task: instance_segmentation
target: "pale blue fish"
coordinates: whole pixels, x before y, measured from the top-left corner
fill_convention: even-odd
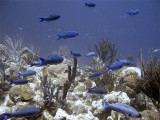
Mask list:
[[[85,55],[87,57],[95,56],[97,54],[94,52],[90,52]]]
[[[0,115],[0,120],[6,120],[13,117],[28,117],[36,115],[41,113],[42,111],[40,108],[36,107],[32,106],[34,107],[27,107],[19,109],[16,111],[12,113],[4,113]]]
[[[17,85],[21,85],[29,83],[28,82],[28,80],[23,78],[19,78],[21,79],[11,80],[12,79],[8,80],[11,82],[8,84],[9,86],[13,84]]]
[[[39,22],[47,21],[48,22],[56,20],[60,18],[60,15],[54,14],[50,14],[52,15],[49,15],[45,17],[39,18],[41,20]]]
[[[58,37],[57,40],[61,39],[62,37],[64,39],[76,37],[78,34],[77,32],[73,31],[69,31],[61,35],[58,34],[57,37]]]
[[[107,109],[105,108],[110,108],[118,112],[120,112],[124,114],[125,115],[136,118],[141,118],[141,114],[134,108],[126,104],[122,103],[117,103],[109,104],[105,99],[104,102],[105,104],[102,110]]]
[[[100,76],[102,74],[100,72],[96,72],[92,74],[93,75],[88,76],[88,78]]]
[[[31,76],[36,74],[36,72],[32,70],[28,70],[22,73],[16,73],[19,75],[16,77],[25,76]]]
[[[155,49],[153,52],[155,53],[156,52],[160,51],[160,49]]]

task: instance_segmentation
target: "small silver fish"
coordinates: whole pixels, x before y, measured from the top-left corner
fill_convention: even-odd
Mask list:
[[[85,55],[86,57],[95,56],[97,54],[94,52],[90,52]]]
[[[160,49],[155,49],[153,52],[155,53],[156,52],[160,51]]]

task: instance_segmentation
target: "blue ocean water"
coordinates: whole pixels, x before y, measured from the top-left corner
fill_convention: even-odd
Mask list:
[[[53,51],[58,50],[60,46],[68,46],[69,49],[73,51],[78,51],[83,55],[80,59],[81,64],[85,64],[89,61],[84,56],[88,51],[88,45],[95,46],[93,45],[103,38],[108,39],[116,44],[116,46],[122,54],[122,58],[126,58],[128,56],[133,56],[136,61],[140,48],[142,48],[144,57],[148,58],[147,57],[149,48],[160,49],[160,0],[90,0],[96,4],[96,6],[92,8],[85,7],[84,3],[89,0],[0,0],[0,43],[2,43],[4,38],[6,34],[12,37],[20,36],[24,38],[24,42],[27,44],[33,44],[35,47],[40,48],[40,56],[45,57],[52,53]],[[75,31],[79,34],[77,37],[70,39],[62,39],[57,41],[57,34],[62,34],[68,31]],[[52,14],[59,14],[61,17],[57,20],[49,22],[39,22],[39,18]],[[140,11],[140,13],[134,16],[131,16],[127,14],[128,11],[137,9],[137,7]],[[156,55],[160,57],[160,52],[157,52]]]

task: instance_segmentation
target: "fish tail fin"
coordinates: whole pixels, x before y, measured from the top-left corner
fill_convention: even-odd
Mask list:
[[[10,83],[7,85],[11,86],[9,85],[13,84],[13,80],[9,79]]]
[[[85,7],[86,6],[89,4],[85,3]]]
[[[87,92],[84,94],[86,95],[90,92],[90,88],[88,88]]]
[[[30,66],[31,68],[33,65],[33,63],[31,63]]]
[[[58,37],[57,39],[58,41],[61,37],[62,36],[58,34],[57,37]]]
[[[110,69],[110,66],[107,66],[107,73]]]
[[[41,62],[39,66],[41,66],[45,63],[45,59],[43,58],[38,58],[42,61]]]
[[[38,18],[40,19],[39,23],[40,22],[44,21],[44,18]]]
[[[16,77],[20,77],[21,75],[22,74],[18,72],[17,74],[19,75]]]
[[[70,52],[71,56],[73,53],[71,50]]]
[[[6,120],[11,117],[11,114],[9,113],[4,113],[0,115],[1,116],[5,116],[3,120]]]
[[[109,103],[105,100],[104,101],[105,104],[102,110],[106,109],[108,107]]]

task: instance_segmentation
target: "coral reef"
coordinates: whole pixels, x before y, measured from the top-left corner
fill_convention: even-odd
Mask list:
[[[77,62],[77,58],[75,56],[73,59],[73,65],[69,63],[69,65],[64,62],[60,64],[38,67],[34,66],[30,68],[28,64],[24,64],[24,69],[27,70],[31,69],[36,71],[36,75],[27,77],[29,83],[25,85],[17,86],[19,85],[13,85],[9,87],[4,86],[4,89],[0,88],[0,93],[2,89],[2,92],[4,100],[1,100],[0,108],[0,114],[7,112],[12,112],[20,108],[30,106],[36,106],[43,109],[43,113],[38,116],[34,117],[26,118],[23,117],[19,118],[11,118],[11,120],[18,120],[16,119],[25,120],[85,120],[83,119],[92,120],[131,120],[136,119],[134,118],[127,118],[122,114],[110,109],[102,110],[104,105],[103,100],[105,100],[110,103],[119,102],[127,104],[137,109],[141,114],[143,118],[136,118],[138,120],[157,120],[160,118],[160,114],[158,111],[158,107],[155,107],[155,104],[152,98],[142,91],[139,85],[145,85],[138,82],[137,81],[144,81],[147,85],[146,80],[148,76],[145,72],[149,73],[148,69],[144,72],[136,67],[123,67],[117,71],[111,72],[106,72],[106,68],[102,60],[97,57],[93,57],[97,63],[93,70],[92,66],[87,66],[79,67]],[[17,74],[16,73],[19,69],[14,61],[5,60],[7,61],[3,61],[5,75],[5,79],[0,81],[1,86],[3,81],[5,85],[9,83],[6,79],[11,78],[16,78]],[[93,88],[95,87],[107,89],[107,93],[102,95],[92,94],[86,94],[87,88]],[[88,78],[89,75],[99,70],[102,74],[99,76],[91,78]],[[24,50],[23,55],[27,55],[33,51],[25,50],[25,47],[21,52]],[[159,64],[156,64],[156,66],[149,69],[158,71]],[[156,80],[160,78],[153,75],[159,75],[155,72],[152,76]],[[141,75],[143,79],[141,80]],[[150,90],[151,92],[154,90]],[[100,61],[100,63],[97,62]]]
[[[142,52],[142,48],[140,51],[140,61],[141,71],[142,69],[141,74],[141,80],[137,80],[137,82],[139,89],[149,97],[150,97],[156,107],[160,110],[160,62],[159,58],[158,61],[155,55],[154,57],[154,53],[153,50],[152,50],[151,54],[149,49],[149,51],[148,60],[146,65],[144,59],[143,61]]]

